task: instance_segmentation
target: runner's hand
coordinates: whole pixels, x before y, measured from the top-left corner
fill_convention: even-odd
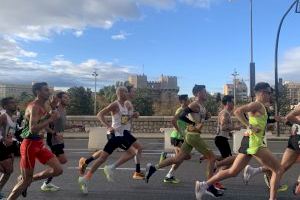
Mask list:
[[[113,127],[109,127],[107,128],[110,133],[113,133],[114,132],[114,128]]]
[[[140,116],[139,112],[134,112],[132,116],[132,118],[138,118]]]

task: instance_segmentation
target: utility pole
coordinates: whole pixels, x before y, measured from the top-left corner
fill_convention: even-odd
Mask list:
[[[234,99],[234,105],[236,105],[237,98],[235,97],[237,96],[236,93],[236,86],[237,78],[235,78],[239,75],[236,70],[237,69],[234,69],[234,73],[232,74],[233,78],[233,82],[234,88],[233,87]]]
[[[92,73],[92,77],[93,75],[95,79],[95,84],[94,99],[94,113],[96,116],[97,112],[97,76],[100,74],[97,74],[96,70]]]

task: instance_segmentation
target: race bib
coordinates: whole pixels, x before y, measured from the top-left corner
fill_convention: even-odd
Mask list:
[[[121,123],[122,125],[126,125],[129,121],[129,115],[122,115],[121,118]]]

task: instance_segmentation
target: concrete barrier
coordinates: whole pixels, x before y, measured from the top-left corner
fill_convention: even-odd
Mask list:
[[[161,130],[164,134],[164,151],[167,152],[173,152],[173,148],[174,149],[172,145],[171,144],[170,138],[171,134],[174,129],[175,128],[161,128]]]
[[[102,150],[107,142],[107,129],[103,127],[91,127],[90,126],[89,131],[90,129],[89,134],[88,149],[93,150],[97,150],[101,149]]]

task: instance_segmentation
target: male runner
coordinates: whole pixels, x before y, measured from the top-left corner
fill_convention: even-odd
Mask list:
[[[179,99],[180,107],[176,110],[175,115],[171,121],[175,129],[172,131],[170,139],[171,143],[174,147],[175,154],[176,156],[179,152],[181,147],[184,141],[185,130],[187,126],[187,123],[181,120],[180,119],[176,120],[181,113],[182,113],[184,109],[188,107],[189,102],[188,95],[179,95]],[[181,163],[177,164],[173,164],[171,168],[165,177],[163,181],[166,183],[173,183],[175,184],[180,182],[180,180],[175,178],[174,174],[176,169],[177,170]],[[161,161],[165,159],[166,155],[165,151],[164,153],[163,151]],[[185,159],[190,159],[190,155]]]
[[[43,140],[43,136],[46,132],[45,129],[49,127],[49,124],[53,122],[59,118],[59,115],[57,111],[52,111],[50,114],[46,112],[45,104],[48,99],[50,95],[50,91],[46,82],[42,82],[33,84],[32,89],[34,96],[35,94],[36,99],[27,106],[25,113],[25,126],[22,132],[22,136],[24,139],[21,144],[21,156],[20,163],[21,177],[16,185],[13,189],[8,198],[8,200],[14,200],[18,198],[21,193],[25,191],[30,186],[31,182],[57,176],[63,173],[63,171],[60,164],[58,160],[45,146]],[[43,164],[50,167],[41,172],[34,175],[35,159],[37,159]]]
[[[0,115],[0,172],[2,173],[0,177],[0,199],[4,198],[3,192],[2,194],[1,191],[9,179],[13,171],[14,154],[18,152],[19,146],[19,145],[15,138],[15,133],[17,128],[17,124],[16,123],[13,119],[13,115],[14,115],[16,111],[17,105],[13,97],[8,97],[1,100],[1,107],[7,111]]]
[[[135,154],[135,159],[136,169],[132,177],[136,180],[142,180],[144,179],[144,175],[141,171],[140,166],[140,162],[142,150],[142,147],[138,141],[137,141],[132,144],[132,146],[134,149],[133,153]],[[128,94],[127,101],[126,99],[125,104],[129,111],[130,121],[127,126],[131,133],[132,127],[132,120],[133,118],[137,118],[139,117],[139,113],[138,112],[134,112],[134,108],[131,102],[131,100],[133,100],[135,96],[135,90],[136,89],[131,86],[127,86]],[[94,153],[91,157],[87,158],[81,157],[79,161],[79,170],[80,176],[84,175],[86,169],[89,163],[100,157],[102,150],[98,150],[98,151]]]
[[[255,93],[256,101],[240,107],[235,111],[235,115],[242,124],[246,126],[248,130],[245,134],[242,140],[240,150],[239,148],[239,153],[230,168],[225,170],[220,171],[215,175],[206,181],[200,182],[196,180],[195,189],[196,199],[201,200],[204,194],[210,194],[207,188],[216,182],[235,176],[248,164],[252,157],[256,158],[260,162],[262,163],[272,171],[271,185],[270,192],[270,200],[276,200],[277,194],[277,190],[278,184],[282,174],[282,170],[278,161],[269,150],[264,143],[265,131],[268,116],[266,111],[265,104],[269,103],[270,101],[272,90],[269,84],[264,82],[256,84],[255,89],[254,87]],[[248,114],[249,118],[249,122],[245,117],[245,114]]]
[[[178,164],[182,162],[185,158],[189,156],[193,148],[202,154],[207,158],[208,162],[207,169],[208,167],[208,178],[210,178],[213,174],[214,167],[216,158],[213,152],[209,149],[207,145],[204,141],[200,136],[202,127],[205,125],[205,121],[208,117],[205,107],[203,105],[207,97],[206,89],[204,85],[195,85],[193,89],[193,95],[197,98],[191,103],[190,103],[188,107],[180,114],[179,119],[184,121],[189,124],[186,131],[184,143],[182,145],[179,153],[174,157],[168,158],[164,160],[155,166],[150,163],[147,164],[146,179],[145,179],[148,184],[149,179],[158,169],[174,164]],[[212,185],[209,190],[213,195],[217,197],[223,194],[219,191]]]
[[[128,107],[126,106],[126,102],[128,95],[128,91],[126,87],[121,86],[117,88],[116,95],[117,93],[117,100],[99,112],[97,116],[100,121],[107,127],[108,131],[107,138],[108,136],[108,141],[105,146],[99,157],[95,161],[90,169],[85,176],[79,177],[78,182],[83,193],[86,194],[88,193],[87,185],[90,180],[95,172],[101,164],[103,164],[116,148],[120,148],[125,150],[120,157],[114,164],[104,167],[104,172],[108,180],[109,181],[113,181],[113,172],[117,167],[131,159],[135,156],[133,145],[137,140],[130,134],[130,126],[128,125],[130,120],[130,113]],[[111,112],[112,119],[112,123],[111,125],[106,121],[105,116]]]

